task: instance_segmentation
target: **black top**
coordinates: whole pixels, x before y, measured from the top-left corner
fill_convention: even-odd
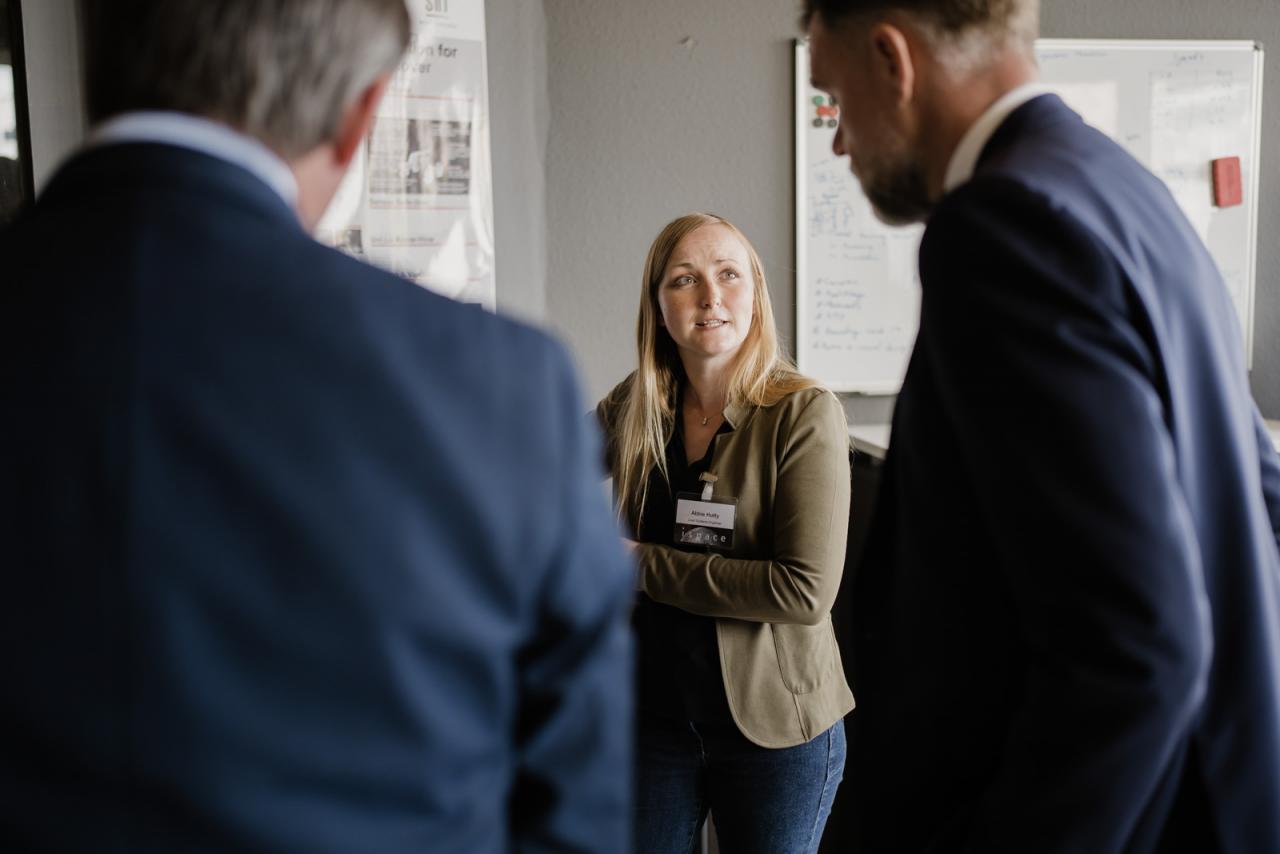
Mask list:
[[[659,604],[640,592],[633,619],[638,645],[638,702],[643,713],[666,718],[704,722],[731,722],[720,666],[714,618],[693,614],[670,605]],[[682,412],[676,411],[676,427],[665,451],[669,484],[655,466],[650,474],[647,497],[637,536],[638,541],[668,546],[687,552],[708,551],[706,547],[674,543],[676,496],[681,493],[701,494],[704,484],[698,479],[711,465],[715,443],[714,437],[703,457],[689,465],[683,439]],[[731,431],[730,425],[723,423],[716,435]]]

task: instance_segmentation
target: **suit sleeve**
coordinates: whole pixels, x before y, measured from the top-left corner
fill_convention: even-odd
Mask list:
[[[567,359],[559,350],[551,402],[560,446],[547,449],[557,463],[558,482],[548,483],[548,500],[558,502],[558,548],[543,572],[545,579],[535,629],[518,663],[521,695],[516,737],[518,765],[510,799],[514,850],[522,852],[581,851],[625,851],[630,850],[633,687],[629,611],[633,595],[633,570],[622,549],[620,537],[601,486],[599,431],[588,426]]]
[[[847,428],[842,407],[833,394],[826,392],[815,396],[797,416],[779,459],[772,521],[774,552],[768,559],[738,559],[712,553],[690,553],[662,545],[642,544],[637,548],[641,588],[651,599],[702,615],[774,623],[818,624],[827,617],[838,590],[844,562],[850,494]]]
[[[989,180],[962,189],[936,211],[920,253],[924,298],[919,342],[937,371],[946,416],[963,450],[957,461],[976,486],[975,499],[1020,628],[1028,675],[1020,696],[1013,698],[1007,741],[986,787],[956,815],[939,850],[1121,851],[1162,776],[1171,767],[1203,697],[1209,656],[1207,600],[1194,527],[1176,473],[1172,442],[1165,424],[1153,348],[1129,319],[1132,304],[1120,266],[1087,228],[1018,184]]]

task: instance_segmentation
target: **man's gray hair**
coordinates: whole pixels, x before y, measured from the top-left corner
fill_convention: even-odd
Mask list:
[[[90,119],[95,123],[124,112],[138,110],[177,111],[217,120],[261,141],[283,157],[294,158],[334,138],[344,113],[378,76],[396,67],[410,41],[411,23],[404,0],[83,0],[85,17],[86,81]]]

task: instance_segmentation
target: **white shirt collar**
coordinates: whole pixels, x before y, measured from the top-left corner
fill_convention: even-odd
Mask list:
[[[953,152],[944,178],[944,192],[948,193],[971,179],[982,151],[994,133],[1011,113],[1029,100],[1051,91],[1047,86],[1031,82],[1014,88],[995,101],[968,129]]]
[[[297,180],[288,165],[274,152],[258,141],[217,122],[191,115],[176,112],[141,111],[121,114],[108,120],[93,131],[88,138],[88,147],[113,144],[146,142],[172,145],[192,150],[238,165],[257,177],[277,193],[290,209],[296,210],[298,194]]]

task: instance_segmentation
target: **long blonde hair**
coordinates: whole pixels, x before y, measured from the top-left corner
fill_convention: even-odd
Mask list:
[[[754,285],[752,322],[736,357],[724,404],[771,405],[793,392],[817,385],[816,381],[799,374],[781,350],[762,264],[753,246],[736,226],[719,216],[707,213],[688,213],[667,224],[652,243],[645,262],[637,325],[638,365],[618,419],[612,472],[619,511],[637,532],[646,499],[650,472],[656,465],[664,478],[668,477],[665,448],[672,431],[684,372],[674,340],[661,324],[658,291],[673,252],[682,239],[702,226],[724,225],[747,249]]]

